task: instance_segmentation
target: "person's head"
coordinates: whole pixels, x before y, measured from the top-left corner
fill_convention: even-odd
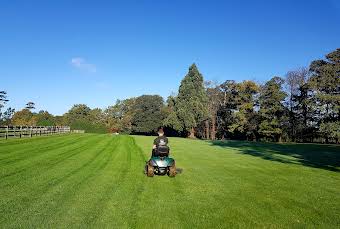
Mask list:
[[[164,134],[164,132],[162,128],[161,127],[158,131],[158,135],[161,136],[165,135]]]

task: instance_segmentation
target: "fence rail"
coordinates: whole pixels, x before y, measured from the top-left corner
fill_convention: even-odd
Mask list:
[[[4,139],[19,137],[17,138],[28,137],[39,136],[48,135],[61,134],[66,133],[70,133],[70,127],[68,126],[0,126],[0,138],[6,138]]]

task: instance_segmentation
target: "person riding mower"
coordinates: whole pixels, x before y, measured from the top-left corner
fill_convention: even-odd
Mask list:
[[[161,127],[158,132],[158,136],[154,141],[151,158],[146,164],[145,168],[145,172],[148,177],[152,177],[156,174],[157,175],[163,175],[167,174],[168,176],[173,177],[176,175],[176,170],[175,161],[174,159],[169,157],[170,149],[167,144],[168,144],[168,138],[164,135],[164,131]]]

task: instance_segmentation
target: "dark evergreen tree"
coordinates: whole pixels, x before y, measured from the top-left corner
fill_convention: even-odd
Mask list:
[[[257,131],[257,117],[254,108],[256,104],[256,97],[259,91],[259,87],[255,82],[251,81],[244,81],[237,84],[237,89],[238,99],[235,100],[237,104],[236,108],[233,114],[233,123],[229,127],[229,131],[232,132],[234,136],[236,136],[240,139],[245,139],[252,140],[256,139]]]
[[[35,109],[35,103],[33,102],[28,102],[25,107],[26,109],[31,110]]]
[[[283,104],[286,96],[286,94],[282,89],[282,85],[285,81],[279,77],[274,77],[267,82],[261,89],[259,99],[260,110],[259,111],[260,120],[259,129],[259,134],[263,137],[268,140],[276,141],[280,141],[283,133],[283,125],[287,116],[286,109]]]
[[[294,138],[301,142],[312,142],[318,127],[315,126],[315,121],[317,116],[315,114],[315,108],[316,104],[314,95],[310,89],[310,86],[308,82],[306,82],[299,86],[297,94],[293,95],[293,103],[294,105],[292,109],[293,114],[295,120],[289,125],[294,125],[295,134],[291,136],[294,140]]]
[[[179,134],[183,131],[183,127],[181,122],[179,120],[176,111],[176,97],[174,96],[169,96],[167,100],[166,114],[166,118],[164,119],[163,124],[166,128],[167,132],[170,132],[171,135],[178,134]]]
[[[3,91],[0,91],[0,122],[3,118],[4,113],[3,115],[2,110],[2,109],[9,100],[7,98],[7,92]]]
[[[189,133],[188,137],[195,137],[195,130],[198,125],[203,121],[207,119],[208,115],[207,104],[207,95],[204,86],[204,82],[203,77],[198,70],[196,65],[194,63],[189,69],[188,73],[181,82],[178,95],[176,99],[175,108],[176,115],[180,125],[176,124],[176,118],[174,117],[171,119],[175,120],[175,123],[173,123],[173,127],[177,128],[180,132],[182,130]]]
[[[234,124],[234,118],[233,116],[234,112],[237,108],[239,103],[240,103],[238,91],[237,87],[237,83],[233,80],[228,80],[226,81],[220,85],[221,95],[221,104],[217,112],[217,137],[222,139],[227,138],[233,138],[234,136],[233,130],[229,127]]]
[[[322,124],[329,127],[328,129],[332,129],[335,130],[339,129],[337,125],[340,120],[340,48],[326,55],[326,60],[317,60],[312,62],[310,66],[310,70],[312,74],[309,83],[313,92],[315,96],[316,104],[316,112],[318,120],[316,120],[318,127]],[[329,139],[329,133],[324,131],[328,128],[320,128],[321,134],[325,139],[327,143]],[[337,134],[332,134],[335,136]]]
[[[7,98],[7,92],[3,91],[0,91],[0,110],[4,105],[5,103],[9,101]]]
[[[0,113],[1,120],[0,121],[0,125],[11,125],[11,120],[13,116],[14,112],[15,114],[15,109],[14,109],[10,107],[6,109],[2,114]]]

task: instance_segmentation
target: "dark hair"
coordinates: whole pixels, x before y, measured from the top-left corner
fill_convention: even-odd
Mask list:
[[[158,131],[159,134],[164,134],[163,128],[159,128]]]

